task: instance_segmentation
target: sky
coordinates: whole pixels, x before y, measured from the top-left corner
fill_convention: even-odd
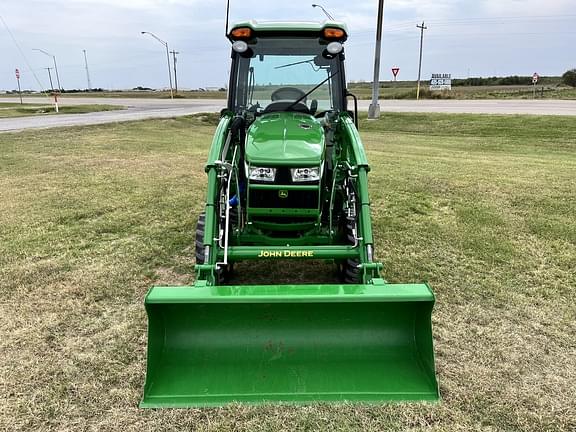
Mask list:
[[[226,87],[230,61],[230,46],[224,35],[226,0],[0,0],[0,90],[16,89],[15,68],[20,68],[22,88],[36,90],[49,87],[47,68],[53,66],[53,58],[33,49],[41,49],[56,57],[61,85],[65,88],[87,88],[87,81],[83,50],[86,51],[92,87],[127,89],[139,86],[155,88],[168,88],[168,70],[164,46],[141,31],[152,32],[169,43],[169,48],[178,51],[178,84],[181,89],[216,87]],[[453,77],[521,75],[559,75],[576,66],[576,9],[572,0],[385,0],[381,76],[382,81],[392,79],[391,67],[400,67],[399,79],[412,80],[417,78],[420,32],[415,25],[425,22],[422,77],[428,80],[432,73],[451,73]],[[334,0],[321,3],[335,18],[349,24],[350,36],[346,44],[347,78],[351,81],[368,81],[372,79],[377,8],[378,0]],[[250,19],[273,20],[321,21],[325,18],[321,10],[310,5],[315,1],[231,0],[231,21]]]

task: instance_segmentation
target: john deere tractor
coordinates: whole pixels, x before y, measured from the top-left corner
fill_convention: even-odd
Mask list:
[[[376,261],[368,191],[368,162],[357,128],[357,103],[350,112],[347,101],[356,99],[347,92],[344,65],[347,26],[331,21],[320,23],[258,23],[253,21],[234,24],[228,35],[233,50],[227,108],[222,113],[206,163],[207,193],[204,211],[199,215],[195,237],[196,261],[196,281],[193,286],[153,287],[145,298],[149,322],[147,378],[141,407],[181,407],[221,405],[232,402],[266,403],[271,402],[431,400],[438,399],[431,331],[431,314],[435,296],[426,284],[389,284],[382,277],[382,264]],[[269,260],[280,266],[286,260],[325,260],[334,263],[339,278],[331,284],[299,284],[297,275],[287,284],[279,284],[271,277],[270,285],[244,285],[234,284],[233,263]]]

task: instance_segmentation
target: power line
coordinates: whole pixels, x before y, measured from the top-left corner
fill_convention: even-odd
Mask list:
[[[531,31],[533,32],[509,32],[487,33],[467,33],[463,32],[455,33],[439,33],[430,34],[427,38],[434,39],[443,39],[456,37],[460,40],[466,37],[470,37],[479,38],[479,40],[484,40],[488,38],[501,38],[504,36],[531,36],[554,35],[571,35],[576,34],[576,32],[572,31],[539,32],[538,32]],[[388,42],[394,42],[412,40],[418,39],[418,36],[410,35],[406,34],[405,36],[397,35],[392,35],[384,39]],[[362,41],[360,42],[355,42],[347,44],[348,47],[362,46],[372,44],[372,41]]]
[[[429,24],[433,24],[436,27],[445,27],[461,25],[472,25],[476,24],[481,25],[494,25],[503,24],[503,21],[527,21],[564,20],[570,20],[576,18],[576,15],[550,15],[548,16],[523,16],[474,18],[451,19],[437,20],[432,19],[427,21]],[[383,30],[385,34],[391,31],[408,29],[412,28],[413,21],[400,21],[398,23],[387,25]],[[375,30],[365,30],[352,33],[356,36],[366,34],[374,34]]]
[[[498,23],[504,21],[533,21],[556,20],[568,20],[576,18],[576,15],[572,14],[573,15],[545,15],[523,16],[513,16],[491,17],[465,18],[459,18],[439,20],[429,20],[428,22],[438,26],[447,23],[462,23],[467,24],[477,22],[483,23],[490,22]]]
[[[3,24],[6,30],[10,36],[17,49],[23,58],[26,65],[31,72],[38,85],[41,90],[41,92],[48,100],[49,97],[44,88],[38,77],[29,63],[27,58],[19,44],[14,35],[7,24],[2,15],[0,15],[0,20]]]

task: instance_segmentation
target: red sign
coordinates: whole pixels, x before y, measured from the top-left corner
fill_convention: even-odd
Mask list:
[[[395,78],[396,78],[400,70],[401,69],[397,67],[393,67],[395,68],[392,68],[392,72]]]
[[[18,68],[17,69],[16,67],[15,72],[16,77],[19,81],[20,77],[20,72]]]

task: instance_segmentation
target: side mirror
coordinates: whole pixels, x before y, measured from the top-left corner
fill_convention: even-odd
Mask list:
[[[353,118],[356,128],[359,129],[358,108],[358,100],[357,96],[347,91],[346,98],[351,97],[354,101],[354,110],[353,112],[349,110],[348,109],[348,113],[350,113]]]

